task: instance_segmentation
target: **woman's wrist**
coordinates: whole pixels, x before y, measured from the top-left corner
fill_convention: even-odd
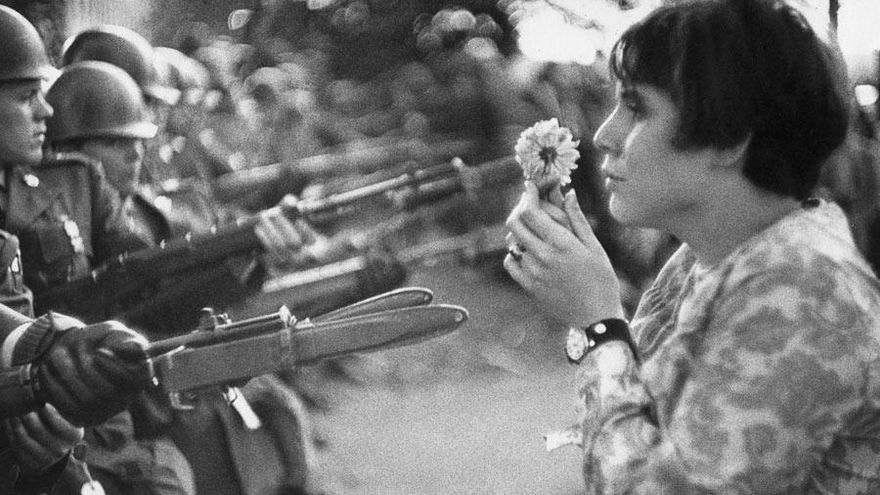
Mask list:
[[[604,320],[614,319],[627,320],[625,313],[621,304],[617,304],[616,306],[611,305],[580,315],[572,322],[569,325],[573,327],[585,328],[591,325],[593,325]]]
[[[622,318],[606,318],[592,324],[581,327],[570,327],[566,338],[565,351],[567,359],[573,364],[578,364],[589,354],[606,344],[615,343],[622,343],[629,348],[634,358],[638,363],[639,353],[632,338],[628,322]]]

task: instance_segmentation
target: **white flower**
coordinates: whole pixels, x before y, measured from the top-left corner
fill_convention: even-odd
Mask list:
[[[516,160],[522,166],[525,179],[535,181],[541,190],[548,189],[556,184],[564,185],[570,183],[570,172],[577,167],[576,161],[581,157],[577,148],[579,141],[574,141],[571,131],[567,128],[560,127],[556,118],[552,119],[538,122],[521,133],[515,146]]]

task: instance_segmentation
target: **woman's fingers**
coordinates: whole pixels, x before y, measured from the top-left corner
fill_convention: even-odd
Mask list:
[[[568,191],[564,198],[564,209],[573,233],[584,245],[591,249],[602,249],[601,245],[596,237],[590,224],[580,207],[575,191],[573,189]]]
[[[561,191],[561,186],[558,184],[551,188],[549,193],[547,196],[547,201],[551,204],[561,209],[564,203],[564,199],[563,195]]]

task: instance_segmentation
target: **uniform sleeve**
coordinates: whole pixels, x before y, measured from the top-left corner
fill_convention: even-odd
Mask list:
[[[722,293],[698,339],[689,341],[682,357],[653,367],[680,376],[669,390],[648,390],[640,379],[639,372],[626,346],[615,342],[601,346],[579,366],[580,401],[585,410],[582,420],[584,455],[583,469],[589,493],[687,494],[692,493],[799,493],[841,427],[841,418],[853,415],[862,403],[859,393],[865,389],[865,366],[852,357],[872,345],[857,307],[840,295],[832,277],[786,269],[759,274]],[[817,267],[832,275],[834,267]],[[665,345],[680,345],[673,336]]]
[[[30,289],[24,285],[21,257],[18,238],[4,231],[0,231],[0,304],[29,317],[33,317],[33,295]]]
[[[90,167],[93,196],[92,196],[93,240],[95,248],[95,256],[98,263],[120,253],[140,250],[151,246],[149,242],[138,235],[129,225],[123,213],[122,203],[119,195],[107,181],[101,171]]]
[[[20,313],[0,303],[0,345],[6,346],[8,338],[15,330],[32,321],[31,319]],[[9,344],[14,345],[11,341]]]

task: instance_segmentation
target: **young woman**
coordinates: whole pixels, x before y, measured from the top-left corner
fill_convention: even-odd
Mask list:
[[[571,326],[565,352],[577,368],[581,413],[579,423],[561,439],[584,448],[583,472],[589,493],[687,494],[692,493],[880,493],[880,285],[854,245],[844,214],[835,204],[811,197],[824,159],[843,141],[848,118],[830,52],[797,12],[778,0],[704,0],[660,8],[624,33],[611,52],[610,68],[617,81],[617,105],[593,140],[606,157],[603,166],[613,216],[625,224],[668,231],[683,242],[644,295],[631,322],[624,321],[614,272],[578,207],[573,190],[557,201],[540,199],[534,183],[528,183],[520,203],[508,219],[511,254],[503,261],[507,271],[551,314]]]

